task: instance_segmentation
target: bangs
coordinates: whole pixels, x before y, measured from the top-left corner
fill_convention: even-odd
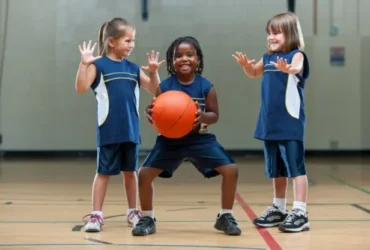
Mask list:
[[[283,27],[282,29],[283,24],[283,20],[282,20],[279,18],[274,18],[270,20],[269,21],[266,26],[266,32],[268,33],[272,32],[273,33],[283,33]]]

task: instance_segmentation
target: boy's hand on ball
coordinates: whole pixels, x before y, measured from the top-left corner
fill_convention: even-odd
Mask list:
[[[155,97],[153,98],[153,102],[147,106],[145,110],[145,114],[147,118],[147,120],[150,121],[148,122],[152,124],[153,123],[152,118],[152,109],[154,105],[154,101]]]
[[[197,107],[196,117],[194,125],[194,129],[195,128],[201,124],[202,116],[203,113],[199,106],[198,102],[195,102],[195,103]]]

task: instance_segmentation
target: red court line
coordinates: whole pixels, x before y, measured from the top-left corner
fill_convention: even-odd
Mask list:
[[[266,228],[260,228],[256,227],[257,230],[263,239],[270,249],[271,250],[282,250],[281,246],[278,243],[269,232]],[[236,194],[236,199],[246,213],[247,215],[250,219],[251,220],[255,219],[257,216],[247,203],[244,200],[238,192]]]

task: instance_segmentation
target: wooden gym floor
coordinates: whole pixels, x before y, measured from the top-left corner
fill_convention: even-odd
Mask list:
[[[155,183],[155,211],[157,219],[157,234],[146,237],[131,237],[131,228],[125,223],[126,201],[120,176],[112,178],[109,186],[104,209],[105,225],[101,233],[84,233],[83,228],[82,217],[90,212],[91,186],[95,170],[95,159],[56,160],[15,160],[1,162],[0,189],[0,249],[155,249],[253,249],[257,250],[268,249],[299,249],[370,249],[370,160],[355,158],[307,158],[307,165],[310,183],[308,208],[311,230],[303,233],[288,234],[280,233],[276,228],[268,229],[256,229],[250,221],[262,212],[272,201],[272,182],[263,177],[263,160],[259,157],[236,158],[240,171],[238,192],[235,203],[234,212],[244,233],[239,237],[230,237],[216,231],[213,227],[216,215],[220,208],[220,178],[205,179],[188,163],[183,164],[172,179],[158,179]],[[289,192],[289,208],[291,208],[292,193],[290,181]]]

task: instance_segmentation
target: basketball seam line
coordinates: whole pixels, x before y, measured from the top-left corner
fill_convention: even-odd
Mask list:
[[[169,129],[172,129],[183,116],[183,115],[187,109],[190,104],[190,102],[193,100],[189,100],[189,101],[186,107],[183,111],[181,115],[179,117],[172,125]]]

